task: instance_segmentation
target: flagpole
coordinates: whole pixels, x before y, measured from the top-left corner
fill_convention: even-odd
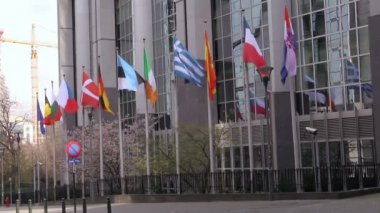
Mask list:
[[[178,122],[178,103],[177,86],[176,82],[177,83],[176,79],[174,76],[173,87],[174,105],[174,121],[175,139],[175,144],[176,160],[176,164],[177,182],[177,194],[178,194],[182,193],[180,191],[181,188],[180,183],[180,167],[179,148],[179,141]]]
[[[212,120],[211,108],[210,97],[209,84],[209,80],[207,80],[206,97],[207,101],[208,117],[208,123],[209,143],[209,150],[210,154],[209,158],[210,162],[211,184],[211,193],[214,194],[215,194],[215,179],[214,175],[215,171],[215,158],[213,141]],[[205,27],[205,32],[207,28],[207,22],[205,19],[204,23]],[[207,74],[208,77],[209,75],[208,70],[206,70]],[[212,63],[212,61],[208,62],[211,63]],[[210,77],[206,78],[209,79],[209,78]],[[209,56],[204,56],[207,57]]]
[[[46,128],[45,137],[45,145],[46,149],[45,154],[45,196],[47,200],[48,198],[48,163],[47,159],[48,155],[48,136],[47,131],[48,133],[48,128]],[[45,93],[45,98],[46,96],[46,88],[44,89]]]
[[[36,158],[37,164],[36,162],[37,168],[37,203],[41,202],[40,201],[40,171],[39,166],[40,168],[39,157],[40,152],[39,145],[40,139],[39,134],[40,136],[38,129],[40,125],[40,123],[38,122],[42,122],[44,121],[38,121],[38,113],[37,115],[37,122],[36,131],[34,131],[38,134],[36,135],[37,139],[37,149]],[[38,103],[38,92],[36,92],[36,100]],[[38,108],[37,110],[39,110]]]
[[[53,138],[55,138],[51,141],[53,141],[53,187],[54,201],[56,201],[56,144],[55,140],[56,136],[55,131],[55,121],[51,121],[53,122]],[[55,96],[53,86],[53,81],[51,81],[52,91],[52,97],[54,97]]]
[[[291,106],[292,126],[292,130],[294,154],[294,158],[296,173],[295,177],[296,179],[296,184],[297,192],[301,192],[300,185],[300,181],[297,170],[300,168],[299,149],[298,138],[296,121],[295,104],[294,85],[294,78],[292,79],[288,79],[290,80],[289,85],[290,83],[290,98]]]
[[[69,177],[69,164],[68,162],[69,158],[67,154],[65,154],[65,177],[67,181],[65,182],[67,183],[66,187],[67,195],[67,199],[70,199],[70,189],[69,182],[70,184]],[[66,114],[65,110],[63,110],[62,115],[62,124],[63,122],[62,128],[64,137],[63,148],[64,149],[66,148],[65,144],[68,142],[67,135],[67,131]],[[65,81],[65,74],[63,74],[63,78]]]
[[[65,154],[65,164],[64,162],[65,168],[65,175],[66,183],[67,199],[70,199],[70,195],[69,178],[69,169],[68,160],[68,156],[69,155]],[[67,137],[67,133],[66,120],[65,118],[66,114],[63,110],[62,115],[62,128],[64,140],[63,143],[63,149],[65,149],[65,144],[66,144],[68,140]]]
[[[99,122],[99,147],[100,167],[100,196],[103,197],[104,195],[104,175],[103,158],[103,138],[102,121],[102,110],[100,109],[98,110]]]
[[[124,173],[124,162],[123,151],[123,147],[122,140],[123,142],[122,135],[122,130],[121,113],[121,105],[120,107],[121,102],[120,98],[121,94],[121,90],[118,95],[118,111],[119,129],[119,149],[120,167],[120,172],[121,190],[121,194],[125,194],[125,190]]]
[[[243,20],[244,14],[245,9],[242,9],[241,12],[242,35],[241,42],[243,52],[242,56],[243,60],[242,69],[243,67],[244,81],[245,101],[245,108],[247,116],[247,126],[248,138],[249,150],[250,180],[250,188],[252,194],[253,192],[253,162],[254,164],[253,153],[252,135],[251,126],[251,116],[249,92],[249,76],[247,64],[244,61],[244,35],[245,31],[244,26],[244,18]]]
[[[85,196],[85,171],[85,142],[84,144],[85,138],[85,115],[84,108],[82,105],[82,140],[81,138],[82,142],[82,172],[81,170],[82,176],[81,178],[82,182],[82,197],[84,200]]]
[[[103,136],[102,117],[102,109],[100,109],[98,110],[99,122],[99,153],[100,163],[99,167],[100,171],[100,196],[103,197],[104,195],[104,174],[103,155]],[[98,67],[98,82],[99,82],[99,78],[101,74],[99,74],[101,72],[100,65],[100,56],[98,56],[98,63],[97,61]],[[98,48],[95,50],[98,51]],[[98,85],[100,87],[99,83]],[[100,95],[102,95],[101,93]]]
[[[149,195],[151,193],[150,186],[150,156],[149,137],[149,130],[148,111],[148,103],[147,99],[148,97],[145,97],[145,136],[146,142],[145,146],[146,150],[146,163],[147,181],[148,186],[147,189]],[[146,39],[144,38],[143,37],[144,49],[145,51],[145,43]],[[147,96],[147,92],[145,91],[145,95]],[[144,67],[145,65],[145,60],[144,62]],[[146,78],[145,80],[147,80]],[[146,90],[146,86],[145,89]]]

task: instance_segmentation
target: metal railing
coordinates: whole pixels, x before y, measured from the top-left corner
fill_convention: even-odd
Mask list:
[[[273,183],[273,193],[288,192],[299,192],[335,192],[366,188],[378,187],[380,179],[379,164],[367,164],[365,165],[354,165],[322,167],[295,169],[287,169],[273,170],[271,176],[268,169],[258,169],[254,170],[251,178],[249,170],[242,170],[211,173],[184,173],[180,174],[180,194],[209,194],[213,191],[216,193],[269,193],[269,183]],[[125,192],[128,194],[147,194],[149,188],[151,194],[177,194],[177,174],[154,174],[149,176],[144,175],[128,176],[125,177]],[[121,185],[120,178],[104,179],[104,196],[121,194]],[[98,180],[91,184],[85,181],[85,195],[89,198],[91,185],[94,185],[95,196],[100,196],[100,181]],[[62,186],[58,186],[56,190],[58,200],[62,198],[67,198],[67,190],[66,185]],[[76,183],[76,194],[77,198],[82,197],[82,183]],[[22,193],[22,200],[33,199],[33,193]],[[47,200],[53,200],[53,188],[49,188]],[[45,188],[41,188],[41,198],[46,198]],[[74,194],[70,185],[70,196]],[[210,184],[212,179],[214,179],[214,184]],[[16,194],[13,199],[16,200]],[[147,186],[150,182],[150,187]]]

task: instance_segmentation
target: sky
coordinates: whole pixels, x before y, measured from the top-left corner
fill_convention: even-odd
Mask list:
[[[3,37],[8,38],[29,41],[31,40],[31,30],[33,22],[37,26],[35,32],[37,41],[57,43],[57,0],[0,0],[0,28],[4,30]],[[0,58],[1,56],[1,72],[5,75],[6,83],[10,92],[10,98],[18,103],[15,113],[21,115],[32,113],[31,70],[31,47],[27,45],[8,43],[1,43]],[[38,55],[39,95],[40,106],[44,105],[44,88],[47,88],[47,95],[50,100],[51,94],[51,81],[54,81],[54,92],[58,93],[58,48],[37,47]]]

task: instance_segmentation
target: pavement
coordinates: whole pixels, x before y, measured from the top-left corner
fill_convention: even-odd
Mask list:
[[[278,212],[285,213],[295,213],[297,212],[306,213],[373,213],[380,212],[380,193],[378,194],[374,194],[346,199],[334,200],[291,200],[269,201],[240,201],[218,202],[189,202],[183,203],[179,202],[173,203],[122,203],[112,204],[112,213],[148,213],[152,212],[157,213],[274,213]],[[87,207],[87,213],[106,213],[107,211],[106,204],[92,204]],[[61,206],[49,206],[48,212],[51,213],[57,212],[62,212]],[[15,207],[8,208],[0,207],[0,213],[15,213]],[[35,206],[32,210],[33,213],[43,213],[43,206]],[[19,213],[28,213],[28,209],[27,206],[22,206]],[[73,206],[67,206],[66,212],[74,212]],[[77,209],[78,213],[82,212],[82,206],[78,204]]]

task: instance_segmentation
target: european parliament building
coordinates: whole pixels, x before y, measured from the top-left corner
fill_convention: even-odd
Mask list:
[[[173,141],[173,113],[175,105],[173,101],[173,36],[177,37],[202,64],[204,60],[204,31],[208,30],[217,78],[216,98],[211,104],[213,129],[226,129],[226,137],[221,145],[222,150],[217,157],[216,171],[244,171],[265,169],[271,166],[275,169],[355,165],[380,163],[380,140],[376,130],[380,126],[380,72],[375,71],[380,67],[380,1],[376,0],[205,0],[112,0],[81,1],[58,0],[59,18],[60,50],[60,66],[79,96],[81,81],[81,66],[86,65],[94,74],[99,59],[108,95],[116,91],[116,51],[143,76],[143,50],[144,44],[151,58],[158,91],[156,107],[147,109],[159,117],[158,126],[152,135],[157,140]],[[242,56],[242,19],[243,15],[251,27],[268,65],[273,67],[269,83],[269,92],[268,120],[260,107],[260,103],[264,103],[265,90],[254,65],[248,65],[248,79],[249,101],[245,101],[245,67]],[[200,88],[181,80],[177,80],[179,124],[207,125],[207,86]],[[284,5],[288,6],[296,38],[297,75],[286,80],[285,85],[281,81],[280,73],[284,62]],[[132,123],[136,115],[145,112],[144,93],[123,91],[121,104],[123,121]],[[116,97],[111,97],[111,104],[116,111]],[[80,124],[82,119],[79,115],[71,121]],[[306,126],[316,130],[316,135],[306,131]]]

